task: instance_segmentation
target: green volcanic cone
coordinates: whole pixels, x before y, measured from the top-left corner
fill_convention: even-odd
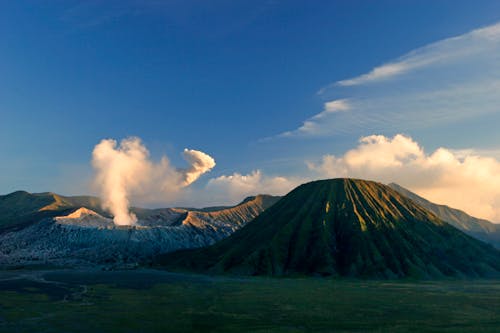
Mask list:
[[[258,275],[335,275],[359,277],[392,278],[406,277],[433,278],[448,276],[469,277],[497,276],[500,271],[500,252],[492,247],[467,235],[441,220],[435,215],[391,188],[376,182],[352,179],[332,179],[312,182],[299,186],[244,227],[226,239],[208,248],[173,253],[160,257],[158,262],[170,269],[192,270],[201,272]]]

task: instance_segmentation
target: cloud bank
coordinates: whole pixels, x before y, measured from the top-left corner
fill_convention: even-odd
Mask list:
[[[483,28],[474,30],[459,36],[442,40],[414,50],[392,61],[374,68],[365,74],[339,81],[321,89],[317,94],[326,100],[323,111],[307,119],[295,129],[279,134],[278,137],[316,137],[349,134],[364,135],[376,132],[406,132],[417,129],[458,122],[485,114],[500,113],[500,30],[500,23]],[[344,104],[341,112],[328,112],[329,105]]]
[[[201,151],[185,149],[183,154],[190,167],[183,169],[178,169],[171,166],[167,157],[163,157],[159,163],[151,162],[149,152],[139,138],[133,137],[122,140],[119,145],[114,139],[105,139],[95,146],[92,157],[92,162],[95,172],[95,185],[98,189],[103,200],[103,208],[109,210],[114,217],[115,225],[133,225],[138,219],[129,210],[131,196],[138,196],[144,199],[162,197],[168,200],[176,196],[180,190],[195,182],[201,175],[211,170],[215,165],[214,159]]]
[[[284,195],[300,184],[317,179],[347,177],[373,180],[388,184],[394,182],[409,189],[433,202],[460,209],[473,216],[500,223],[500,153],[496,151],[485,151],[470,149],[454,150],[441,147],[431,152],[426,152],[422,146],[410,137],[402,134],[389,137],[380,134],[361,137],[357,146],[339,155],[328,154],[313,162],[306,162],[309,171],[295,176],[269,176],[259,170],[244,175],[237,173],[210,179],[204,189],[218,202],[227,202],[236,203],[247,196],[262,193]]]
[[[246,197],[258,194],[284,195],[304,181],[304,178],[289,178],[281,176],[268,176],[263,174],[261,170],[255,170],[250,173],[245,175],[238,173],[234,173],[231,175],[223,175],[219,177],[210,179],[206,186],[206,190],[210,193],[213,198],[219,202],[228,202],[235,204]]]
[[[316,177],[330,178],[343,177],[351,177],[375,180],[385,183],[395,182],[413,191],[431,201],[461,209],[473,216],[495,221],[500,221],[500,162],[494,158],[481,156],[472,150],[455,151],[444,148],[440,148],[430,153],[425,152],[423,148],[410,137],[399,134],[391,138],[380,135],[373,135],[361,138],[357,147],[348,151],[341,156],[325,155],[318,163],[308,163],[309,169],[314,172]]]
[[[484,152],[471,149],[457,150],[439,148],[431,152],[426,152],[423,147],[409,136],[399,134],[392,137],[373,135],[362,137],[357,146],[340,155],[327,154],[314,162],[307,162],[308,172],[297,175],[266,175],[262,170],[255,170],[247,174],[236,173],[210,178],[205,185],[196,189],[187,187],[215,166],[215,160],[203,152],[186,149],[183,154],[188,164],[187,168],[181,169],[173,167],[166,156],[156,163],[151,160],[147,149],[138,138],[129,138],[117,143],[114,139],[102,140],[95,148],[93,154],[93,165],[95,169],[95,183],[103,200],[104,207],[113,214],[115,223],[119,225],[132,225],[138,219],[129,211],[130,201],[165,203],[179,201],[196,206],[214,204],[235,204],[248,196],[259,194],[284,195],[300,184],[316,179],[346,177],[369,179],[386,183],[395,182],[434,202],[461,209],[474,216],[500,222],[500,162],[497,158],[485,156]]]

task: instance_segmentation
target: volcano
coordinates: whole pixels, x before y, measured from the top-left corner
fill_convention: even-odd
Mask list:
[[[207,248],[175,252],[161,257],[158,263],[172,270],[191,270],[208,273],[233,273],[243,275],[331,275],[373,278],[395,278],[410,277],[421,278],[498,276],[500,272],[500,252],[491,246],[469,236],[442,220],[432,213],[388,186],[376,182],[353,179],[331,179],[311,182],[298,187],[231,236]]]
[[[63,267],[98,264],[116,266],[143,263],[147,263],[155,254],[190,248],[208,246],[228,236],[276,202],[280,198],[266,195],[260,195],[246,198],[242,203],[232,207],[211,207],[199,209],[190,208],[132,209],[138,218],[137,224],[132,226],[116,226],[111,218],[99,209],[99,201],[86,197],[64,197],[49,193],[33,194],[19,191],[5,196],[0,196],[0,268],[45,263],[55,264]],[[77,205],[84,203],[83,208]],[[26,212],[22,216],[19,212]]]

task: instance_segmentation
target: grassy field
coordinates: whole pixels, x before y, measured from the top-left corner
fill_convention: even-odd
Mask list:
[[[428,282],[392,281],[360,281],[314,278],[273,279],[269,278],[237,278],[176,274],[150,270],[110,272],[53,270],[49,271],[0,271],[0,331],[5,332],[500,332],[500,281],[450,281]]]

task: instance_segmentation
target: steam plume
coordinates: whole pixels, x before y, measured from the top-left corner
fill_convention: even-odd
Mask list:
[[[187,186],[195,181],[203,174],[211,170],[215,165],[215,160],[210,156],[200,151],[185,149],[183,154],[186,161],[190,164],[190,168],[184,170],[184,178],[183,185]]]
[[[193,183],[203,174],[211,170],[215,165],[214,158],[200,151],[185,149],[183,155],[189,166],[185,169],[176,169],[171,166],[167,157],[163,157],[159,163],[152,162],[149,157],[149,152],[138,137],[131,137],[121,141],[119,145],[115,139],[104,139],[94,147],[92,164],[96,172],[95,183],[99,190],[103,200],[103,208],[108,210],[114,215],[114,223],[118,225],[134,225],[137,221],[137,217],[129,211],[131,195],[144,196],[162,196],[170,198],[183,188]]]

